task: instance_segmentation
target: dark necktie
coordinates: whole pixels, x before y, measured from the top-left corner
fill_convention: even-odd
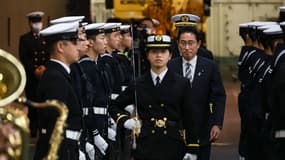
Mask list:
[[[155,87],[158,88],[160,84],[160,79],[158,75],[156,78],[156,82]]]

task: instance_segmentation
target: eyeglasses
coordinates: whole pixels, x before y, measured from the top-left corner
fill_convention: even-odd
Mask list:
[[[195,45],[195,44],[198,42],[193,40],[187,41],[182,40],[178,43],[183,47],[186,47],[188,45],[191,47]]]

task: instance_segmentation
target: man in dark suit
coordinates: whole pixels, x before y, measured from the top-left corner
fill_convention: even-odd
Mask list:
[[[26,72],[27,82],[25,88],[25,93],[27,98],[31,100],[36,101],[36,91],[38,84],[38,80],[42,74],[45,69],[45,64],[49,57],[45,50],[45,42],[39,36],[39,32],[42,28],[43,23],[42,22],[42,17],[45,13],[38,11],[27,14],[30,30],[28,33],[26,33],[20,37],[19,46],[19,57],[21,62],[24,66]],[[37,135],[38,120],[37,115],[37,109],[33,108],[34,107],[29,107],[29,112],[28,116],[30,120],[30,124],[31,136],[34,137]]]
[[[79,157],[79,148],[78,144],[80,135],[82,112],[74,89],[72,85],[72,80],[70,74],[70,65],[79,59],[79,55],[77,46],[78,36],[78,23],[62,23],[60,24],[53,25],[41,31],[40,34],[47,42],[48,51],[49,51],[51,59],[47,63],[47,68],[40,81],[37,93],[39,101],[44,101],[48,99],[56,99],[66,104],[69,110],[65,128],[63,134],[63,139],[59,147],[58,154],[58,159],[67,160],[77,160]],[[56,129],[55,123],[58,115],[51,107],[40,111],[40,130],[41,132],[36,147],[35,155],[34,159],[36,160],[43,159],[43,157],[47,156],[48,151],[53,144],[49,145],[49,140],[54,129]]]
[[[111,102],[110,111],[111,116],[115,119],[118,125],[134,131],[138,136],[134,137],[136,141],[136,147],[133,154],[135,160],[178,160],[187,159],[196,160],[196,154],[198,150],[198,144],[197,136],[195,133],[196,129],[191,104],[192,97],[190,95],[190,84],[188,80],[167,69],[167,63],[171,58],[170,49],[171,41],[169,36],[163,35],[154,35],[148,37],[146,46],[147,50],[147,57],[151,65],[151,69],[135,81],[134,81],[119,95],[117,99]],[[137,114],[135,118],[131,118],[128,112],[123,109],[130,104],[135,104],[137,101]],[[185,129],[186,145],[186,147],[181,136],[182,129]]]
[[[171,60],[168,65],[169,69],[189,79],[191,83],[191,107],[193,107],[195,118],[198,123],[199,128],[198,132],[200,143],[198,158],[200,160],[209,160],[210,154],[211,142],[215,142],[219,138],[223,122],[226,96],[218,66],[214,61],[204,58],[200,56],[197,56],[197,52],[200,46],[200,42],[197,38],[197,32],[194,27],[190,27],[179,30],[177,42],[182,57],[178,57]]]

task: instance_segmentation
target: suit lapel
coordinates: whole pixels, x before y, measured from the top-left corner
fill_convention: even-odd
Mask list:
[[[203,73],[204,75],[205,70],[204,63],[200,57],[198,55],[197,57],[197,61],[195,70],[194,74],[194,78],[192,82],[192,86],[196,86],[195,84],[199,82],[199,80],[202,75]]]

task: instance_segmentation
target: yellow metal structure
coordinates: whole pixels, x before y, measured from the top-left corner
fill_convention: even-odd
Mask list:
[[[143,12],[144,8],[144,0],[115,0],[114,3],[114,16],[123,19],[140,19],[144,18]]]
[[[157,33],[163,34],[170,33],[174,36],[174,31],[175,29],[173,24],[170,20],[171,16],[176,14],[189,13],[197,15],[201,18],[201,22],[197,26],[199,30],[205,32],[206,30],[203,24],[205,21],[203,6],[203,0],[118,0],[114,2],[114,13],[115,17],[120,18],[125,20],[134,19],[141,19],[145,17],[150,17],[159,20],[160,24],[157,28]]]

